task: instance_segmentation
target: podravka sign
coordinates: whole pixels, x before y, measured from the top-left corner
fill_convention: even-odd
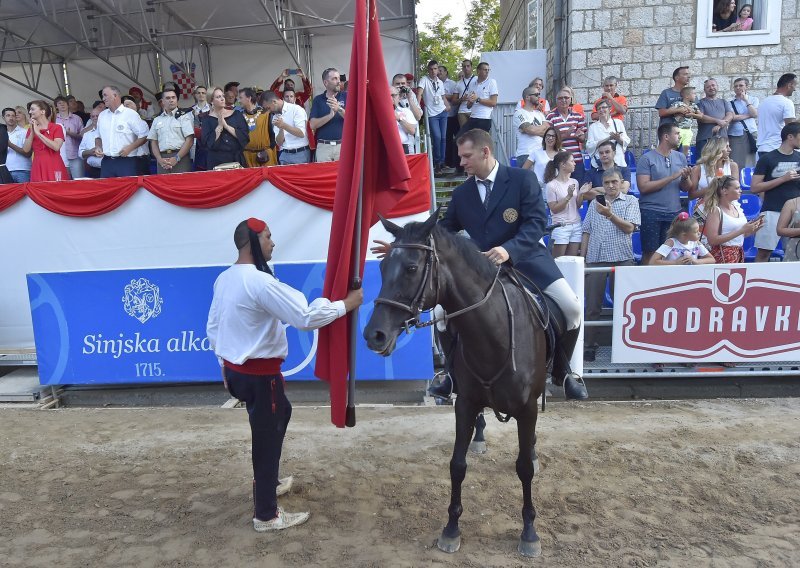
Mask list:
[[[614,362],[633,363],[688,361],[694,362],[765,361],[787,361],[800,359],[800,265],[793,263],[765,263],[749,265],[713,265],[654,267],[625,267],[617,270],[614,303],[614,339],[612,357]]]

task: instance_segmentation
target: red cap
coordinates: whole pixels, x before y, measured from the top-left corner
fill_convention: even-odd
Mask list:
[[[414,79],[414,75],[410,73],[406,73],[405,76],[405,78],[409,81],[413,81]]]
[[[260,233],[266,229],[266,223],[259,219],[251,217],[247,220],[247,224],[248,228],[252,230],[256,233]]]
[[[141,97],[143,97],[143,91],[138,87],[133,86],[129,90],[129,94],[132,95],[136,93]]]

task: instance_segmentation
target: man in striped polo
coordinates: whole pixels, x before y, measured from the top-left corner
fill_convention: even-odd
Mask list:
[[[573,101],[570,92],[566,90],[562,90],[557,93],[556,102],[556,108],[547,115],[546,119],[552,126],[558,130],[562,140],[563,149],[572,153],[576,166],[572,176],[581,186],[584,182],[585,172],[582,144],[586,141],[587,129],[585,117],[571,110]]]

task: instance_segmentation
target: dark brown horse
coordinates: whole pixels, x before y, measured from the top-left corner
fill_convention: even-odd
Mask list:
[[[425,223],[411,223],[402,228],[387,221],[382,224],[395,238],[391,250],[381,262],[382,287],[364,334],[370,349],[387,357],[393,350],[399,333],[409,326],[420,324],[419,315],[439,304],[446,310],[448,324],[459,336],[451,364],[460,389],[455,403],[456,437],[450,466],[451,484],[451,502],[448,510],[449,520],[438,541],[438,547],[445,552],[456,552],[460,546],[459,519],[462,513],[461,488],[466,472],[466,455],[478,413],[486,406],[517,420],[519,448],[516,469],[523,491],[523,526],[518,549],[524,556],[532,557],[541,554],[541,543],[534,526],[535,512],[531,495],[534,472],[532,458],[538,412],[537,399],[545,389],[547,358],[544,318],[537,316],[530,300],[505,269],[500,270],[488,261],[468,239],[453,235],[436,226],[437,215],[433,214]]]

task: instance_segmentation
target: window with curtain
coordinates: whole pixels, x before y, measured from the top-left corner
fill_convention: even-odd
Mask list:
[[[529,0],[527,6],[527,49],[540,49],[540,0]]]

